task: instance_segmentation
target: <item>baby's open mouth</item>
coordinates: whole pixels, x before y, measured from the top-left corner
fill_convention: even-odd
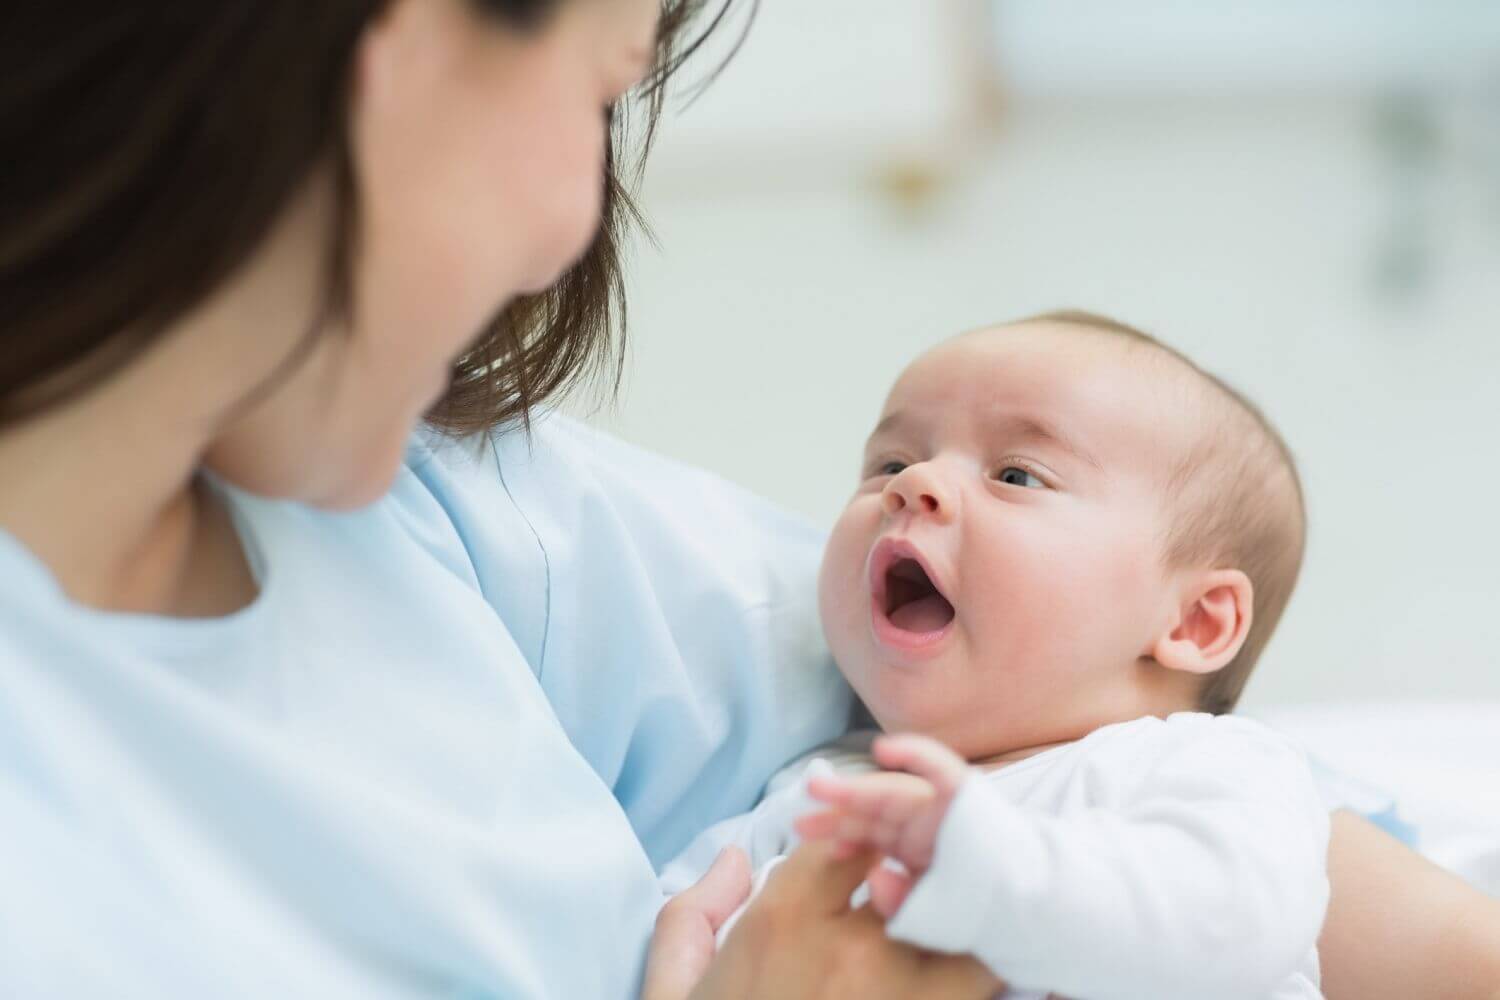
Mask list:
[[[910,557],[897,560],[887,569],[885,583],[884,612],[891,624],[905,631],[917,633],[931,633],[941,630],[955,618],[954,606],[939,592],[920,563]]]

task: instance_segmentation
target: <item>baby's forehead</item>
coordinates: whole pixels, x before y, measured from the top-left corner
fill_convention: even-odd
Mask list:
[[[1011,397],[1060,403],[1092,401],[1129,406],[1133,412],[1151,411],[1166,403],[1179,413],[1183,405],[1203,402],[1197,373],[1170,352],[1157,345],[1063,322],[1037,320],[971,330],[938,344],[913,361],[899,376],[889,398],[919,394],[960,405],[985,397],[1004,403]]]
[[[973,330],[942,342],[912,362],[897,380],[887,400],[886,413],[916,407],[932,415],[957,414],[977,417],[987,411],[1033,417],[1078,435],[1095,437],[1101,458],[1113,451],[1117,460],[1136,461],[1149,456],[1171,465],[1192,449],[1199,436],[1188,429],[1202,426],[1208,400],[1198,381],[1201,377],[1177,357],[1156,345],[1062,322],[1041,320]]]

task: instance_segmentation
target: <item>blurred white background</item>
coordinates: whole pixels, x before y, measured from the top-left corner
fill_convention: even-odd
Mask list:
[[[740,53],[696,103],[667,117],[640,196],[660,245],[637,244],[630,269],[632,349],[620,402],[590,418],[629,439],[711,469],[829,525],[854,483],[859,453],[891,379],[917,352],[962,329],[1065,305],[1100,311],[1156,333],[1252,395],[1281,427],[1299,458],[1312,505],[1310,548],[1300,588],[1245,700],[1251,706],[1326,700],[1500,697],[1500,113],[1500,4],[1490,0],[1262,0],[1258,3],[1076,0],[764,0]]]

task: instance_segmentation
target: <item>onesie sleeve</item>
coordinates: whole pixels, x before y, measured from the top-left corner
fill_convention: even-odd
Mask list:
[[[892,936],[935,950],[973,954],[1012,986],[1091,998],[1263,998],[1297,969],[1316,943],[1328,900],[1326,865],[1329,820],[1301,751],[1268,729],[1238,718],[1194,716],[1173,726],[1156,719],[1147,747],[1132,747],[1125,757],[1079,774],[1107,804],[1048,816],[1014,804],[977,773],[964,782],[940,830],[935,858],[889,926]],[[1094,753],[1109,754],[1110,743],[1102,742]]]

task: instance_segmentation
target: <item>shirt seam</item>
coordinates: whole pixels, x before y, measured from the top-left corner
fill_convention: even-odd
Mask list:
[[[544,575],[544,601],[542,635],[536,666],[536,676],[540,680],[545,670],[547,649],[550,632],[552,594],[552,581],[549,555],[540,534],[523,508],[516,499],[507,481],[493,434],[487,436],[500,483],[507,496],[531,533],[538,547],[542,560]]]

